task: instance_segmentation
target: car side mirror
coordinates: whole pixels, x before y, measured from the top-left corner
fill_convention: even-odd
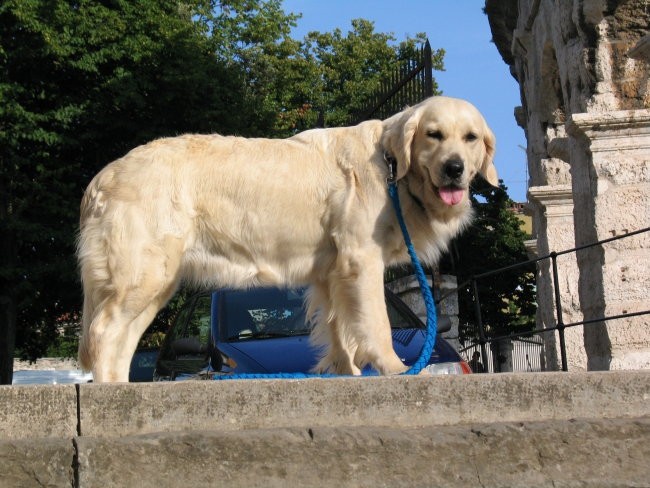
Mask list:
[[[216,347],[212,347],[209,355],[210,359],[210,363],[212,370],[218,372],[222,370],[224,362],[223,357],[220,351]]]

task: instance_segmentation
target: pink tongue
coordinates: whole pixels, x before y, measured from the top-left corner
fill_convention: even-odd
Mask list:
[[[464,194],[464,190],[459,188],[451,187],[443,187],[439,189],[439,194],[444,203],[448,205],[455,205],[459,203],[462,199]]]

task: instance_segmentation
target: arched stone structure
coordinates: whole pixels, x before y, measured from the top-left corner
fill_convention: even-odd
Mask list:
[[[650,3],[646,0],[569,0],[558,2],[535,0],[486,0],[486,10],[496,46],[520,85],[522,106],[515,109],[515,117],[526,133],[529,174],[529,204],[532,211],[537,253],[542,255],[575,247],[650,226],[650,36]],[[568,323],[650,309],[650,235],[646,233],[597,248],[558,258],[559,284],[564,323]],[[567,329],[567,357],[569,370],[584,370],[650,368],[650,315]],[[538,328],[555,326],[554,288],[549,264],[541,263],[538,270]],[[559,356],[555,338],[548,334],[547,363],[557,365]]]

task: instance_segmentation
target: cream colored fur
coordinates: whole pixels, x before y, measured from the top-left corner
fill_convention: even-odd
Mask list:
[[[214,135],[189,135],[158,140],[137,148],[104,168],[90,183],[82,201],[78,253],[84,292],[83,333],[78,355],[83,366],[92,370],[96,382],[128,381],[129,363],[141,336],[184,279],[204,287],[296,286],[310,284],[309,311],[315,318],[314,342],[326,346],[316,370],[357,375],[368,362],[384,375],[402,372],[405,368],[393,349],[383,292],[384,267],[408,262],[403,238],[387,193],[385,151],[398,160],[398,184],[405,220],[422,261],[434,263],[449,241],[468,223],[471,213],[467,191],[470,181],[479,170],[492,184],[498,183],[493,165],[494,136],[477,110],[466,101],[435,96],[388,119],[369,121],[353,127],[309,130],[286,140],[252,139]],[[452,206],[441,201],[439,189],[450,184],[465,190],[462,201]],[[464,162],[463,174],[453,181],[445,173],[445,165],[452,159]]]

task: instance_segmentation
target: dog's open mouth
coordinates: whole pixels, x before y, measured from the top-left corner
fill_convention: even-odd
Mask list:
[[[441,200],[447,205],[451,206],[456,205],[462,201],[464,195],[465,189],[454,186],[446,186],[438,188],[438,194]]]

